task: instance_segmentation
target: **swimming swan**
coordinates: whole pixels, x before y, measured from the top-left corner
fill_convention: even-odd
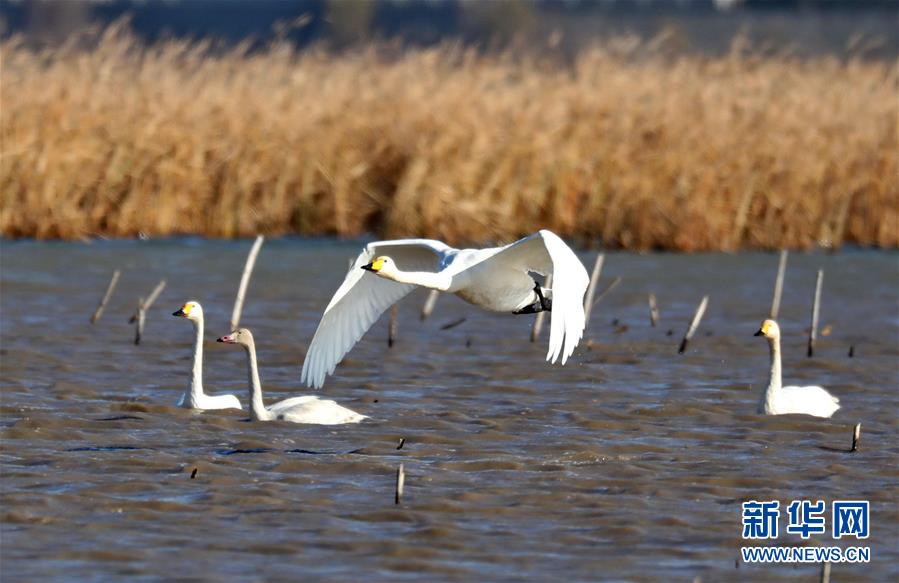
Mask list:
[[[771,368],[769,384],[763,396],[758,412],[768,415],[795,414],[803,414],[821,417],[831,417],[840,407],[838,399],[819,386],[794,386],[782,387],[780,343],[780,332],[778,324],[773,320],[767,319],[762,324],[760,330],[756,332],[754,336],[765,336],[769,342],[771,358]]]
[[[385,310],[418,286],[455,294],[467,302],[491,311],[529,314],[552,310],[549,344],[546,360],[554,363],[561,355],[561,364],[565,363],[581,339],[585,325],[583,299],[589,280],[586,270],[572,250],[555,234],[546,229],[511,244],[497,248],[457,250],[435,240],[415,239],[372,242],[363,249],[325,310],[306,355],[301,378],[310,386],[320,388],[339,362]],[[528,272],[554,276],[551,291],[540,287]]]
[[[303,396],[291,398],[278,402],[268,407],[264,407],[261,385],[258,372],[254,338],[248,329],[242,328],[218,339],[218,342],[242,345],[246,351],[250,392],[250,408],[252,421],[282,420],[297,423],[330,425],[356,423],[368,418],[338,404],[332,400],[325,400],[315,396]]]
[[[196,331],[192,371],[192,377],[189,391],[183,395],[177,404],[179,407],[205,410],[226,409],[243,409],[236,396],[230,394],[213,396],[204,394],[202,382],[203,356],[204,324],[203,309],[197,301],[189,301],[173,314],[173,316],[185,318],[193,323]]]

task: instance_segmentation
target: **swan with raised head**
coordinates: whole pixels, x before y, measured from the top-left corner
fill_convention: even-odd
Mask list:
[[[178,407],[206,410],[227,409],[243,409],[236,396],[230,394],[222,395],[208,395],[204,393],[202,381],[203,359],[204,324],[203,309],[197,301],[188,301],[178,310],[174,312],[173,316],[185,318],[191,321],[195,328],[195,339],[191,381],[189,390],[181,398],[177,404]]]
[[[368,418],[336,403],[332,400],[322,399],[316,396],[303,396],[286,399],[266,407],[263,402],[261,383],[259,378],[255,345],[252,333],[248,329],[242,328],[220,338],[218,342],[244,346],[247,358],[251,419],[257,421],[282,420],[297,423],[330,425],[356,423]]]
[[[325,310],[306,355],[301,378],[310,386],[320,388],[329,374],[385,310],[418,286],[456,295],[470,303],[490,311],[530,314],[551,310],[550,338],[546,360],[554,363],[560,358],[564,365],[582,337],[585,324],[583,300],[589,281],[585,268],[572,250],[555,234],[545,229],[511,244],[495,248],[458,250],[436,240],[414,239],[373,242],[367,245],[358,256]],[[542,288],[530,274],[553,275],[553,289]]]
[[[771,365],[769,384],[763,395],[758,412],[766,415],[803,414],[826,418],[832,416],[840,407],[838,398],[833,396],[820,386],[782,386],[780,336],[779,326],[774,320],[766,319],[754,336],[763,336],[767,338],[770,347]]]

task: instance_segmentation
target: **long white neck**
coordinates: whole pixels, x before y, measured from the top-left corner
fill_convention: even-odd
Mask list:
[[[766,393],[766,399],[770,398],[782,388],[781,358],[780,343],[779,337],[769,339],[770,354],[771,360],[771,365],[769,383]]]
[[[444,292],[450,289],[452,282],[452,276],[441,272],[409,272],[398,270],[393,270],[388,278],[397,282],[411,284]]]
[[[193,321],[196,330],[190,390],[190,394],[191,400],[195,403],[204,394],[202,382],[203,358],[204,326],[204,321],[201,315],[198,320]]]
[[[250,393],[250,400],[251,418],[256,421],[260,421],[270,420],[274,418],[273,414],[264,407],[261,384],[258,371],[256,352],[254,343],[245,346],[247,356],[248,374],[248,378]]]

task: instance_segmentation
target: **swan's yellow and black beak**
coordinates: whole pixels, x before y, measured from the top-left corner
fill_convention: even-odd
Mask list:
[[[365,265],[361,266],[361,269],[375,273],[381,270],[385,262],[384,258],[379,257]]]
[[[178,317],[186,317],[187,313],[182,308],[172,313],[174,314],[171,315]]]
[[[759,329],[758,331],[754,333],[754,336],[763,336],[766,334],[762,331],[764,330]]]

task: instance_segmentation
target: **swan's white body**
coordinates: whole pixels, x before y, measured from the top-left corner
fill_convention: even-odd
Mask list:
[[[247,357],[248,377],[251,418],[255,421],[283,420],[295,423],[330,425],[357,423],[368,417],[342,406],[331,400],[322,399],[316,396],[304,396],[289,398],[266,407],[263,401],[261,383],[258,372],[258,367],[254,340],[250,330],[240,329],[217,340],[221,343],[238,344],[244,347]]]
[[[803,414],[826,418],[830,417],[840,408],[839,399],[833,396],[820,386],[782,386],[780,335],[779,327],[774,320],[765,320],[756,335],[765,336],[768,340],[770,348],[771,364],[769,383],[762,397],[758,412],[767,415]]]
[[[458,250],[434,240],[416,239],[372,242],[360,253],[325,310],[304,361],[302,378],[309,386],[320,387],[346,354],[374,323],[384,311],[418,286],[455,294],[470,303],[491,311],[516,312],[542,303],[529,272],[553,276],[551,325],[547,361],[565,363],[581,339],[585,325],[583,298],[590,279],[576,254],[557,236],[546,229],[511,244],[498,248]],[[363,269],[376,272],[367,275]]]
[[[172,315],[185,318],[193,323],[195,330],[195,339],[191,381],[189,389],[178,401],[177,406],[185,408],[205,410],[232,409],[243,409],[237,397],[231,394],[221,395],[208,395],[204,393],[202,381],[203,361],[204,322],[202,306],[197,301],[189,301],[180,309]]]

